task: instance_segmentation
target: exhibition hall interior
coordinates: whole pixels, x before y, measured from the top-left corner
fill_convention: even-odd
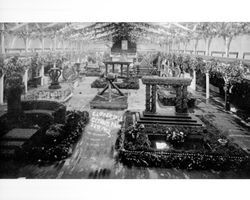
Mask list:
[[[250,22],[60,22],[0,23],[1,44],[0,58],[0,178],[55,179],[229,179],[243,179],[250,178],[250,41]]]

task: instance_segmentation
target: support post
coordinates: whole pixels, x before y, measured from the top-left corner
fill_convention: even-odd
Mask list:
[[[121,64],[121,78],[123,75],[123,64]]]
[[[56,51],[57,40],[56,35],[57,34],[55,34],[53,42],[54,44],[53,48],[54,46],[54,49],[52,50]]]
[[[230,46],[232,39],[232,37],[226,37],[225,39],[224,37],[225,45],[225,57],[229,57]]]
[[[156,113],[156,84],[153,84],[152,87],[152,98],[151,107],[151,111],[152,113]]]
[[[1,23],[1,27],[0,31],[1,35],[1,53],[4,54],[5,54],[5,44],[4,29],[4,23]]]
[[[191,89],[196,90],[196,71],[194,68],[193,73],[193,75],[191,85],[190,84]]]
[[[150,85],[148,84],[146,84],[146,107],[145,105],[146,109],[146,112],[150,112],[151,110],[151,108],[150,95],[151,97],[150,92]]]
[[[2,74],[2,76],[0,78],[0,104],[3,104],[4,102],[4,74]]]
[[[106,73],[106,77],[108,73],[108,65],[109,64],[105,63]]]
[[[194,50],[194,55],[198,54],[197,53],[197,49],[199,41],[199,39],[195,39]]]
[[[187,90],[187,86],[185,85],[183,85],[182,90],[182,113],[187,113],[188,109],[187,100],[187,94],[188,94]]]
[[[211,43],[212,41],[212,37],[210,37],[205,40],[206,44],[206,55],[209,56],[209,52]]]
[[[42,36],[41,40],[42,48],[42,52],[44,52],[44,37]]]
[[[175,109],[176,107],[176,112],[178,113],[182,113],[182,107],[183,103],[182,99],[183,101],[182,96],[183,98],[182,94],[182,90],[181,86],[175,86],[176,92],[176,105]]]
[[[27,36],[26,35],[24,39],[25,47],[25,52],[26,54],[28,52],[28,48],[29,44],[28,46],[29,42],[28,40],[29,40]]]
[[[44,66],[43,63],[40,70],[41,82],[41,86],[45,85],[44,84]]]
[[[209,73],[207,70],[206,75],[206,99],[209,99]]]
[[[129,64],[127,64],[127,77],[129,77]]]
[[[23,74],[23,79],[25,90],[25,95],[27,93],[28,89],[28,69],[26,69],[24,75]]]

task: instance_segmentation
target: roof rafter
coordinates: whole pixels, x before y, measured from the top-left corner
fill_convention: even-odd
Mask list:
[[[193,32],[194,31],[190,29],[185,26],[182,25],[178,23],[171,23],[174,25],[185,30]]]
[[[29,23],[21,23],[23,24],[19,24],[10,29],[10,31],[14,31],[28,24]]]

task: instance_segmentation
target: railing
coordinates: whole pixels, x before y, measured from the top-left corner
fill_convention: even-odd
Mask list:
[[[220,54],[222,58],[223,57],[225,56],[223,55],[227,54],[223,51],[212,51],[211,54],[211,56],[214,56],[214,54]],[[239,53],[237,52],[229,52],[229,57],[232,55],[236,57],[234,58],[238,58]]]
[[[244,60],[246,56],[250,56],[250,52],[244,52],[243,54],[243,58]]]
[[[224,56],[225,52],[221,51],[212,51],[211,54],[211,56],[214,56],[214,54],[218,55],[219,54],[222,58]]]
[[[72,49],[68,48],[62,49],[64,48],[58,48],[54,51],[53,49],[49,48],[43,48],[45,49],[39,48],[29,48],[27,53],[25,50],[25,48],[5,48],[5,54],[1,54],[0,52],[0,57],[9,57],[18,56],[22,56],[22,57],[35,55],[35,53],[43,54],[47,54],[49,52],[63,52],[61,51],[68,52],[74,52],[78,50],[76,49]]]
[[[196,55],[202,55],[200,54],[205,55],[206,53],[206,52],[201,50],[197,50],[196,53]]]
[[[188,53],[193,54],[194,51],[192,50],[186,50],[186,52],[190,52]]]

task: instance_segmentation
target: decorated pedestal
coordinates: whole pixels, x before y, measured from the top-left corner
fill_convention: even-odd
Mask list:
[[[125,121],[123,123],[116,142],[116,148],[118,152],[118,160],[125,165],[130,166],[145,167],[176,168],[192,170],[224,170],[248,168],[249,164],[249,155],[238,146],[229,141],[219,140],[217,139],[222,137],[219,132],[214,126],[210,124],[205,127],[196,127],[185,124],[178,126],[169,123],[168,126],[159,123],[149,124],[136,123],[136,113],[130,112],[126,112],[124,117]]]
[[[128,107],[127,98],[127,94],[122,93],[114,82],[116,78],[117,77],[113,74],[111,73],[106,76],[107,83],[106,87],[98,94],[94,97],[94,98],[90,103],[91,108],[108,109],[125,109]],[[116,90],[112,92],[112,88]],[[108,92],[105,91],[108,90]]]
[[[21,75],[17,74],[13,74],[12,76],[8,78],[7,85],[7,113],[8,119],[10,123],[19,121],[21,116],[22,116],[21,97],[21,94],[24,88],[24,87],[22,84],[22,79]]]
[[[49,75],[51,79],[51,85],[50,83],[49,89],[60,89],[61,87],[58,80],[61,74],[61,70],[58,68],[54,66],[54,67],[50,69],[49,74]]]
[[[187,113],[188,106],[187,103],[187,86],[191,84],[191,79],[189,78],[169,77],[146,76],[142,78],[142,82],[146,85],[146,107],[145,112],[148,113],[156,113],[156,95],[157,85],[170,86],[172,86],[176,91],[176,103],[175,107],[177,113]]]
[[[24,99],[27,100],[47,100],[56,101],[62,103],[66,102],[67,101],[72,97],[73,93],[73,88],[69,86],[64,86],[64,87],[54,90],[56,89],[49,89],[45,87],[40,87],[40,88],[30,92],[29,94],[25,95]]]

